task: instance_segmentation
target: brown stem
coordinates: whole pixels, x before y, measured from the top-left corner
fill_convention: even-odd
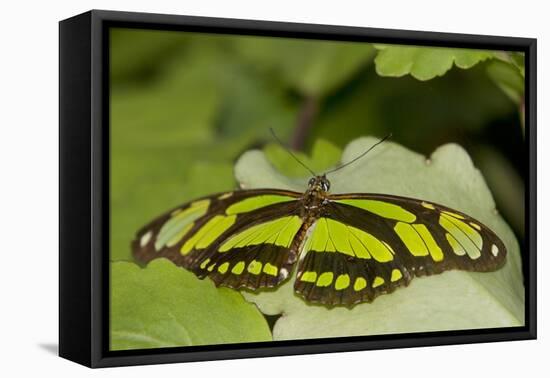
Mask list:
[[[293,134],[291,142],[290,147],[295,150],[301,150],[304,146],[307,136],[313,124],[313,122],[319,110],[319,106],[317,98],[313,96],[309,96],[304,99],[301,107],[299,115],[298,115],[296,127]]]
[[[522,95],[519,106],[520,122],[524,136],[525,134],[525,97],[523,96]]]

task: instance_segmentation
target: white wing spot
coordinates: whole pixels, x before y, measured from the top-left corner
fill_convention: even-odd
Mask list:
[[[140,242],[140,247],[142,247],[142,248],[148,244],[151,239],[153,234],[152,231],[149,231],[141,237]]]
[[[281,268],[279,272],[279,276],[277,277],[281,280],[285,280],[288,275],[288,270],[284,268]]]
[[[498,247],[494,244],[493,244],[491,248],[491,253],[496,257],[498,255],[499,251]]]
[[[219,196],[218,199],[221,200],[231,197],[233,194],[233,192],[227,192],[229,193],[225,193]]]

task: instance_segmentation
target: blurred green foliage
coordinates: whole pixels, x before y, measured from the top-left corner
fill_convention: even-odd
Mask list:
[[[485,132],[490,124],[501,123],[506,132],[498,131],[506,139],[504,150],[497,145],[497,152],[513,160],[519,148],[509,143],[523,144],[522,139],[509,140],[519,126],[518,104],[523,97],[523,64],[521,54],[453,49],[371,45],[360,43],[189,33],[130,29],[113,29],[111,36],[111,152],[112,260],[130,260],[129,240],[137,229],[162,211],[193,197],[234,187],[232,164],[241,152],[272,140],[267,129],[274,128],[281,139],[309,153],[315,141],[320,138],[341,149],[352,139],[365,135],[381,136],[392,133],[393,139],[417,151],[427,154],[444,142],[457,142],[465,146],[475,158],[487,142]],[[500,184],[493,188],[497,198],[510,198]],[[424,79],[436,77],[426,82],[413,78],[418,70]],[[305,122],[302,115],[313,105]],[[467,70],[452,67],[453,63],[460,67],[474,67]],[[498,141],[491,135],[489,143]],[[405,76],[398,78],[381,76]]]
[[[357,43],[126,29],[111,29],[111,99],[111,261],[133,261],[129,243],[139,228],[168,209],[199,196],[231,189],[237,185],[233,171],[236,160],[246,151],[273,141],[268,128],[273,128],[279,137],[297,149],[300,156],[316,171],[335,164],[346,145],[353,139],[367,135],[382,136],[393,133],[393,140],[415,151],[428,155],[439,145],[452,141],[464,146],[485,175],[498,207],[521,240],[523,233],[523,210],[524,146],[522,129],[524,89],[524,61],[521,53],[418,47],[383,46]],[[304,176],[303,169],[276,147],[266,146],[265,153],[280,171],[292,177]]]

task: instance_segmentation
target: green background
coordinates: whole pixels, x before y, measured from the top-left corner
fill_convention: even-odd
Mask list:
[[[202,281],[167,262],[145,269],[141,280],[136,266],[121,261],[133,262],[129,243],[139,228],[168,209],[199,196],[235,188],[234,165],[243,152],[262,147],[272,164],[287,176],[306,178],[306,173],[271,142],[270,127],[317,171],[338,163],[342,151],[353,139],[368,135],[379,137],[392,133],[392,141],[428,156],[440,145],[452,142],[463,146],[482,173],[502,215],[521,244],[524,236],[524,149],[523,124],[524,74],[522,54],[511,52],[394,46],[309,40],[198,34],[177,32],[112,29],[111,34],[111,235],[112,285],[112,327],[119,335],[112,336],[111,347],[117,349],[270,340],[274,318],[264,316],[234,292],[214,289],[208,280]],[[196,324],[197,318],[183,318],[170,300],[174,294],[185,304],[197,304],[178,288],[177,280],[216,293],[229,321],[232,313],[245,314],[242,321],[252,328],[249,334],[220,318],[215,321],[224,329],[234,329],[221,338],[206,325]],[[198,332],[202,337],[171,339],[174,324]],[[139,289],[154,293],[160,287],[159,295],[147,296],[149,306],[143,304]],[[153,301],[161,296],[171,307],[162,312]],[[197,315],[209,310],[207,303],[193,308]],[[158,283],[150,269],[158,269],[163,277]],[[160,322],[166,327],[151,327]],[[129,311],[135,308],[141,315]]]

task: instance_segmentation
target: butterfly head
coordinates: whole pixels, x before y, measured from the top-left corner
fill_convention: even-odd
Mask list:
[[[324,192],[328,192],[330,189],[330,182],[327,178],[325,174],[321,175],[323,176],[318,175],[313,177],[309,180],[308,186],[310,191]]]

